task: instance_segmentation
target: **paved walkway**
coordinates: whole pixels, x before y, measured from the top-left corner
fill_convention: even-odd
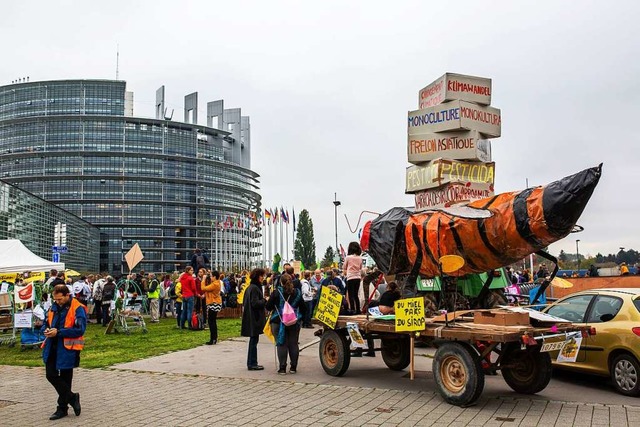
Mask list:
[[[618,427],[640,425],[640,407],[616,405],[582,404],[524,399],[482,398],[475,407],[461,408],[444,403],[435,393],[298,383],[293,381],[279,381],[221,378],[176,374],[149,373],[119,370],[93,370],[79,369],[76,373],[76,390],[81,393],[83,411],[80,417],[71,416],[55,422],[55,425],[93,425],[99,423],[116,426],[288,426],[292,425],[363,426],[395,425],[404,426],[605,426],[614,425]],[[43,369],[0,366],[0,423],[4,426],[41,426],[51,422],[47,418],[55,408],[55,397],[52,389],[45,379]]]
[[[556,376],[544,391],[534,396],[519,395],[510,390],[500,376],[487,377],[485,391],[476,406],[461,408],[445,403],[436,392],[431,373],[431,349],[416,349],[417,380],[409,381],[407,372],[397,372],[386,369],[380,357],[352,359],[351,366],[345,377],[330,377],[324,373],[318,360],[318,345],[310,345],[302,351],[297,374],[277,375],[272,345],[264,338],[259,345],[259,360],[267,368],[263,371],[246,371],[246,340],[240,338],[222,342],[215,346],[205,346],[120,365],[107,369],[76,369],[74,390],[81,392],[83,411],[80,417],[71,416],[55,422],[48,421],[48,417],[55,409],[55,392],[45,379],[43,368],[0,366],[0,426],[72,425],[102,423],[111,426],[286,426],[290,425],[369,426],[449,426],[611,426],[622,427],[640,425],[640,399],[617,395],[605,381],[590,379],[576,380],[573,375]],[[302,330],[302,344],[314,341],[311,330]]]

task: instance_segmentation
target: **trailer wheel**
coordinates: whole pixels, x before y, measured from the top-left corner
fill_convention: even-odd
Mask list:
[[[393,339],[381,339],[381,352],[383,360],[385,363],[391,370],[400,371],[406,368],[410,363],[410,337],[403,336]]]
[[[334,330],[327,330],[322,335],[319,347],[319,355],[322,366],[326,373],[332,376],[342,376],[348,369],[350,362],[350,355],[349,344],[345,335],[339,333]]]
[[[481,367],[479,357],[475,351],[466,344],[454,342],[448,342],[439,346],[435,354],[433,365],[433,373],[438,391],[446,402],[459,406],[468,406],[474,403],[479,397],[483,390],[485,377]]]
[[[506,347],[502,362],[503,367],[501,369],[504,380],[514,391],[524,394],[534,394],[543,390],[549,383],[551,379],[552,369],[551,358],[548,352],[541,353],[539,345],[533,348],[529,347],[525,350],[521,350],[519,345],[511,345]]]

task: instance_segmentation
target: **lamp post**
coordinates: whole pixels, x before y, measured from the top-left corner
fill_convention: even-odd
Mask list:
[[[580,263],[579,254],[579,245],[580,239],[576,239],[576,251],[577,269],[577,275],[579,276]]]
[[[337,200],[337,193],[334,193],[334,202],[333,200],[334,208],[334,215],[335,233],[335,243],[336,253],[339,253],[338,246],[338,242],[337,221],[337,207],[341,205],[341,202]]]

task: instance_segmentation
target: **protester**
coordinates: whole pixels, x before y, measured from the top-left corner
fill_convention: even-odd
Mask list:
[[[109,322],[110,318],[110,310],[112,301],[114,301],[116,297],[116,285],[114,282],[113,277],[107,275],[106,282],[103,287],[102,292],[102,326],[107,326]]]
[[[280,283],[274,291],[271,297],[266,304],[266,310],[274,310],[270,320],[272,332],[276,340],[277,353],[279,364],[278,374],[286,374],[287,354],[290,359],[290,373],[295,374],[297,371],[297,367],[299,355],[299,348],[298,343],[300,331],[300,323],[301,315],[299,309],[300,305],[304,304],[300,290],[296,289],[293,284],[292,277],[286,273],[280,277]],[[282,322],[282,317],[285,301],[289,303],[296,313],[298,320],[295,324],[286,327]]]
[[[264,310],[266,302],[261,289],[261,284],[265,275],[265,270],[261,268],[254,268],[250,274],[250,283],[249,287],[245,292],[243,303],[243,310],[241,331],[241,335],[249,337],[247,363],[248,370],[264,370],[263,366],[258,364],[257,349],[260,334],[262,334],[265,324],[265,314]]]
[[[360,303],[358,296],[361,281],[362,259],[361,255],[362,251],[358,242],[352,241],[348,247],[348,252],[343,265],[343,274],[345,275],[346,279],[347,294],[349,305],[354,314],[361,314]]]
[[[176,295],[175,304],[177,327],[181,329],[183,324],[182,319],[183,296],[182,291],[182,287],[181,283],[178,279],[175,284],[174,290]]]
[[[166,317],[166,308],[168,296],[168,289],[165,285],[165,279],[166,275],[162,275],[160,279],[159,294],[159,317],[161,318]]]
[[[626,263],[627,262],[622,262],[620,266],[620,272],[621,276],[624,276],[629,275],[629,269]]]
[[[93,281],[92,290],[92,295],[94,307],[94,315],[95,313],[96,324],[100,324],[102,320],[102,292],[104,284],[107,281],[98,274],[95,281]],[[91,274],[90,277],[94,277]]]
[[[208,257],[204,254],[200,248],[196,248],[192,256],[190,264],[193,270],[193,271],[197,272],[201,269],[206,269],[206,267],[210,262]]]
[[[149,287],[147,296],[149,301],[150,321],[153,323],[159,323],[159,307],[160,287],[160,283],[156,277],[155,278],[155,273],[151,272],[148,276],[149,283]]]
[[[322,282],[322,286],[331,286],[331,285],[335,286],[338,292],[344,295],[346,290],[342,281],[340,278],[335,276],[335,272],[333,270],[329,269],[326,274],[326,278]]]
[[[202,283],[201,288],[205,293],[208,320],[210,335],[210,340],[204,344],[208,345],[216,345],[218,337],[217,324],[217,314],[222,310],[222,299],[220,294],[221,284],[218,271],[214,271],[211,273],[205,275]]]
[[[399,300],[401,296],[397,283],[394,281],[390,281],[387,286],[387,290],[381,295],[379,302],[378,308],[382,314],[395,314],[394,305],[395,301]]]
[[[196,293],[196,287],[193,275],[194,270],[191,266],[187,266],[179,279],[182,286],[182,313],[179,325],[180,329],[184,329],[185,321],[187,322],[189,328],[191,328],[192,324],[191,320],[193,312]]]
[[[46,338],[44,342],[42,355],[46,368],[46,378],[53,386],[58,394],[57,407],[56,411],[50,416],[49,420],[56,420],[68,416],[68,405],[72,407],[76,416],[81,415],[80,394],[72,392],[73,369],[79,366],[80,353],[84,346],[84,333],[86,329],[86,308],[76,299],[71,297],[68,288],[64,285],[57,285],[53,290],[52,297],[55,302],[52,306],[42,327],[43,332]]]
[[[301,281],[301,290],[304,303],[306,305],[306,309],[305,314],[303,318],[302,328],[313,328],[311,322],[311,318],[313,311],[314,299],[315,293],[315,289],[311,285],[309,281],[311,277],[311,271],[305,271],[303,277]]]

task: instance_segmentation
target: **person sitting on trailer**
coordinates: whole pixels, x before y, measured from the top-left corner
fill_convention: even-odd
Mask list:
[[[385,315],[395,313],[394,308],[394,303],[401,298],[399,287],[395,281],[392,281],[388,283],[386,291],[382,294],[378,303],[378,307],[381,313]],[[374,306],[374,301],[371,301],[370,307]]]

